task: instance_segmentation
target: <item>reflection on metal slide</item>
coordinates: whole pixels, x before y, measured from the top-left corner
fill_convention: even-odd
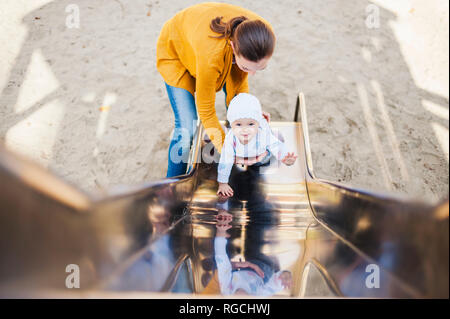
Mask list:
[[[177,294],[201,295],[240,294],[293,297],[449,298],[449,230],[448,201],[436,206],[373,193],[318,179],[313,174],[303,94],[298,97],[294,122],[272,122],[271,127],[299,157],[296,163],[288,167],[272,159],[267,165],[243,167],[234,166],[229,180],[235,195],[228,199],[217,197],[217,153],[208,148],[206,135],[199,124],[191,151],[187,174],[179,177],[110,192],[107,196],[97,197],[81,192],[33,164],[4,150],[0,151],[0,298],[29,297],[69,298],[102,297],[173,297]]]

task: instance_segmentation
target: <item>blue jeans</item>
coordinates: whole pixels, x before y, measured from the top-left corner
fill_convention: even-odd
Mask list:
[[[188,91],[184,89],[171,86],[165,83],[170,103],[174,113],[175,121],[175,126],[173,135],[170,143],[168,155],[168,165],[166,177],[172,177],[181,175],[186,173],[188,158],[196,123],[198,118],[196,108],[194,96]]]
[[[197,120],[198,119],[194,96],[188,91],[184,89],[171,86],[165,83],[170,103],[174,113],[175,121],[175,127],[173,136],[169,146],[168,159],[168,165],[166,177],[172,177],[182,175],[186,173],[189,153]],[[223,90],[225,94],[225,102],[226,100],[226,89],[224,85]]]

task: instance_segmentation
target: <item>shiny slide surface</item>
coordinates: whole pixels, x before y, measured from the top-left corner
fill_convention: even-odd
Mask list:
[[[184,294],[200,296],[211,295],[249,294],[257,296],[310,297],[448,298],[448,228],[448,202],[435,206],[373,193],[318,179],[314,176],[310,152],[304,99],[300,93],[294,122],[272,122],[271,127],[283,137],[289,150],[299,156],[294,166],[288,167],[272,159],[268,165],[243,167],[234,166],[230,180],[235,195],[228,199],[217,197],[217,165],[213,160],[218,154],[211,155],[203,129],[199,126],[193,143],[187,174],[179,177],[113,191],[102,197],[84,194],[33,164],[0,149],[0,298],[27,297],[111,297],[115,298],[140,297],[172,297]]]

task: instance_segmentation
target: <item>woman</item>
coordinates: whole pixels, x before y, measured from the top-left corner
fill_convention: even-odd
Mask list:
[[[197,112],[208,135],[216,148],[220,153],[225,135],[215,111],[215,94],[223,88],[226,95],[226,105],[237,93],[248,93],[248,85],[247,76],[265,68],[274,50],[275,36],[269,23],[251,11],[232,5],[220,3],[203,3],[182,10],[164,24],[157,42],[157,67],[165,82],[169,98],[175,117],[175,130],[170,144],[167,177],[177,176],[185,173],[191,143],[197,119]],[[265,117],[269,120],[269,114],[265,112]],[[253,163],[259,159],[249,159]]]

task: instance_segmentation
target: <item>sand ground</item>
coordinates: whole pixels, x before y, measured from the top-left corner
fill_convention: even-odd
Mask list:
[[[261,99],[264,109],[270,112],[273,120],[292,121],[297,93],[302,90],[306,97],[314,170],[319,177],[377,191],[402,193],[415,198],[433,201],[448,197],[449,139],[449,6],[447,1],[387,0],[368,1],[360,0],[250,1],[229,1],[250,9],[272,22],[277,36],[277,47],[268,68],[250,78],[250,91]],[[173,127],[173,116],[162,80],[155,67],[155,49],[157,37],[162,24],[180,9],[201,1],[169,0],[94,0],[3,0],[0,4],[0,142],[9,149],[26,155],[85,191],[98,191],[117,185],[130,185],[165,177],[170,134]],[[223,93],[218,93],[216,106],[219,117],[225,119]],[[72,5],[79,9],[80,28],[70,28],[75,12]]]

